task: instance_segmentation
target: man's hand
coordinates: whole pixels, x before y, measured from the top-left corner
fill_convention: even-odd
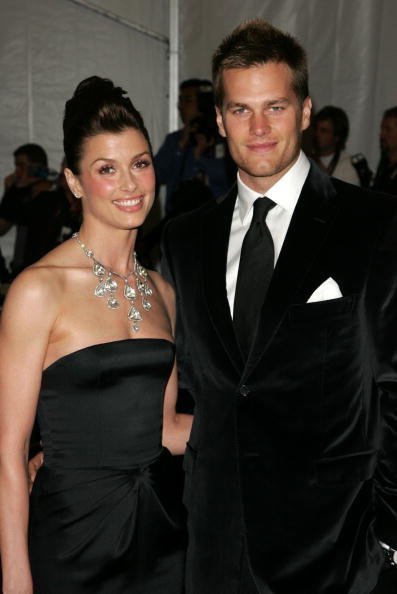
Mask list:
[[[10,173],[12,174],[7,175],[4,179],[4,186],[6,190],[16,183],[17,179],[16,173],[14,172]]]
[[[29,460],[28,465],[29,490],[29,494],[31,492],[33,485],[35,479],[38,471],[44,462],[44,456],[43,452],[38,452],[34,457]]]

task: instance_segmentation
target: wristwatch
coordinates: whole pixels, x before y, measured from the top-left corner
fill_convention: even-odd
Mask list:
[[[380,544],[383,550],[385,558],[386,561],[389,566],[393,566],[397,567],[397,550],[396,550],[392,548],[388,545],[382,542],[380,542]]]

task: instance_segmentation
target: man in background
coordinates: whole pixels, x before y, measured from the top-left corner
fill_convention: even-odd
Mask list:
[[[194,208],[200,205],[208,199],[219,196],[228,190],[233,180],[234,170],[230,172],[230,161],[227,151],[226,143],[218,134],[216,123],[212,84],[209,80],[192,78],[184,81],[180,84],[178,107],[181,120],[183,124],[182,128],[167,135],[154,160],[157,183],[161,185],[166,184],[165,215],[172,215]]]
[[[4,183],[5,190],[0,206],[0,236],[5,235],[15,224],[16,228],[16,237],[11,265],[12,276],[14,276],[24,268],[37,260],[56,245],[58,231],[55,227],[53,219],[59,207],[56,194],[52,192],[54,181],[49,178],[48,162],[46,153],[40,145],[32,143],[28,143],[17,148],[14,152],[15,170],[5,178]]]
[[[352,156],[347,153],[346,148],[346,144],[349,134],[349,121],[347,115],[343,109],[339,107],[329,105],[324,107],[318,112],[315,115],[312,122],[313,134],[312,138],[313,142],[313,157],[322,170],[329,175],[337,178],[343,181],[364,187],[368,187],[371,180],[372,174],[364,157],[360,154]]]
[[[376,190],[392,194],[397,195],[397,105],[385,111],[381,122],[380,133],[381,158],[378,165],[372,188]]]

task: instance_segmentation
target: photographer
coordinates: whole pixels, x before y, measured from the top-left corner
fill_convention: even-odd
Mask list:
[[[24,268],[37,260],[54,246],[56,230],[53,224],[53,217],[59,207],[55,192],[51,192],[53,185],[48,167],[47,155],[40,145],[30,143],[21,146],[14,151],[15,170],[4,179],[5,191],[0,206],[0,236],[5,235],[14,224],[17,228],[13,258],[11,264],[11,270],[13,277]]]
[[[233,181],[233,172],[224,140],[218,135],[211,82],[203,79],[189,79],[181,82],[178,107],[183,127],[177,131],[167,135],[164,142],[155,157],[155,166],[158,185],[166,184],[166,198],[165,205],[166,215],[170,215],[197,205],[209,198],[218,196],[227,191]]]

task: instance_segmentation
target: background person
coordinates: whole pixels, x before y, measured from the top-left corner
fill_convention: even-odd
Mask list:
[[[372,186],[373,189],[395,195],[397,195],[397,106],[386,110],[383,115],[380,130],[380,136],[381,158],[379,162],[374,180]]]
[[[346,113],[342,108],[330,105],[324,107],[314,115],[312,122],[313,134],[312,133],[313,149],[313,157],[321,169],[330,175],[343,181],[357,185],[362,185],[360,179],[358,172],[353,164],[351,155],[346,152],[346,144],[349,134],[349,121]],[[366,185],[369,185],[369,179]]]
[[[219,136],[216,124],[212,85],[207,79],[192,79],[184,80],[180,85],[180,89],[178,107],[183,126],[180,130],[168,134],[155,157],[156,176],[158,185],[166,184],[165,214],[170,215],[189,210],[211,198],[216,197],[226,192],[232,183],[234,170],[229,158],[226,144],[223,139]]]
[[[57,239],[59,232],[55,219],[59,206],[57,193],[53,192],[54,182],[50,174],[46,153],[40,145],[29,143],[19,147],[14,151],[15,171],[5,178],[5,191],[0,206],[0,236],[5,234],[15,225],[17,229],[13,256],[11,263],[11,269],[14,276],[26,267],[39,259],[57,244]]]

